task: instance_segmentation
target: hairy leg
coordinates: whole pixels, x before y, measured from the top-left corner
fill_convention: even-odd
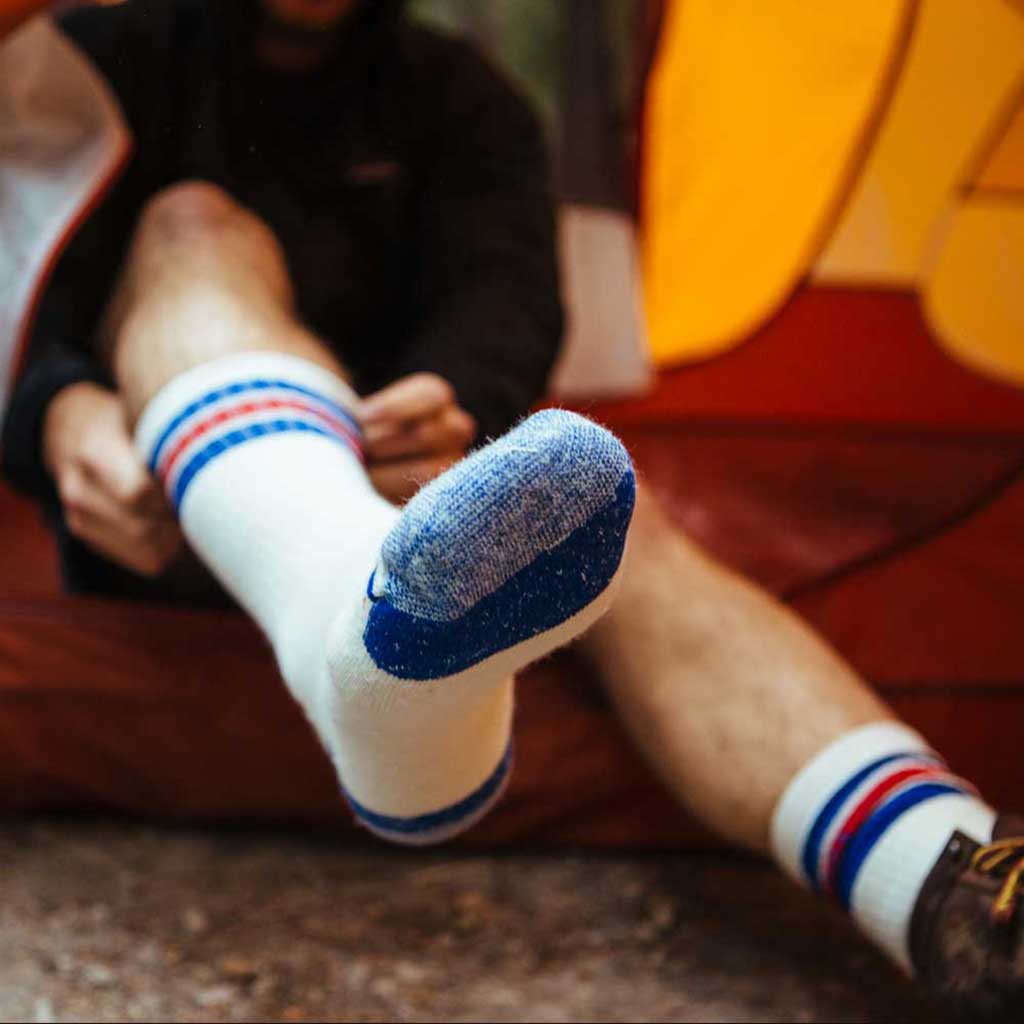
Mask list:
[[[196,181],[174,185],[155,196],[143,210],[123,271],[100,332],[100,353],[113,370],[133,423],[151,397],[177,375],[203,363],[238,352],[273,351],[300,357],[344,378],[345,374],[337,357],[296,319],[292,287],[281,248],[269,227],[215,185]]]
[[[895,717],[842,660],[792,613],[749,582],[713,561],[671,526],[650,495],[641,488],[620,599],[581,643],[595,663],[629,731],[674,794],[703,822],[725,838],[772,855],[792,878],[835,900],[884,951],[969,1020],[1019,1020],[1024,1009],[1024,933],[1006,927],[1024,890],[1024,818],[994,811],[968,781],[953,774],[927,740]]]
[[[553,410],[538,414],[442,474],[398,511],[376,493],[364,467],[360,405],[335,358],[297,322],[283,257],[269,229],[222,192],[203,183],[185,183],[156,196],[145,212],[103,331],[102,344],[135,424],[135,447],[163,488],[196,554],[266,632],[284,679],[323,741],[358,820],[386,838],[408,843],[435,842],[469,826],[499,798],[508,771],[513,673],[584,630],[610,603],[633,504],[634,480],[628,454],[610,434],[581,417]]]
[[[641,486],[620,595],[609,614],[581,641],[582,649],[597,668],[628,730],[673,793],[701,820],[727,839],[767,852],[772,812],[791,778],[825,745],[857,726],[890,718],[892,714],[824,642],[786,608],[737,574],[715,562],[669,523],[651,495]]]

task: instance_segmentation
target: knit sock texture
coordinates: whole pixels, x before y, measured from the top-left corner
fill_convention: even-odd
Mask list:
[[[838,902],[876,942],[909,973],[908,928],[918,893],[953,832],[958,829],[982,842],[990,840],[994,814],[968,782],[950,773],[944,762],[916,732],[896,722],[879,722],[852,730],[821,751],[795,776],[779,801],[772,822],[772,847],[779,862],[795,879]]]
[[[513,673],[585,630],[610,603],[633,505],[634,481],[628,456],[612,435],[581,417],[555,410],[538,414],[425,487],[400,513],[375,493],[363,468],[354,394],[337,377],[305,361],[274,353],[245,353],[202,365],[172,380],[150,403],[137,427],[137,446],[162,482],[193,548],[269,636],[285,681],[313,724],[338,771],[344,791],[359,821],[387,838],[406,843],[436,842],[471,825],[497,801],[509,775]]]

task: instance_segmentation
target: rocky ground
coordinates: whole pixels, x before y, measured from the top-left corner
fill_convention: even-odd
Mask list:
[[[761,863],[720,856],[629,856],[520,851],[487,856],[439,852],[417,853],[267,832],[197,831],[108,822],[41,819],[0,824],[0,1021],[815,1021],[932,1022],[937,1015],[838,915],[796,890]]]

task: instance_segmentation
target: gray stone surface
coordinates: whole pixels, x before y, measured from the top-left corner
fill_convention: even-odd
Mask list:
[[[925,1022],[937,1014],[835,913],[789,885],[767,866],[738,858],[676,855],[638,856],[518,852],[484,856],[445,852],[411,853],[277,833],[180,830],[117,823],[39,820],[0,823],[0,1019],[7,1021],[304,1021],[831,1021]]]

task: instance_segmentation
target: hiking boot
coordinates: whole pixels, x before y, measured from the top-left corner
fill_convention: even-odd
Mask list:
[[[970,1022],[1024,1023],[1024,816],[1004,815],[997,819],[991,842],[982,845],[958,831],[954,832],[923,886],[916,902],[910,925],[910,954],[917,976],[942,1005]]]

